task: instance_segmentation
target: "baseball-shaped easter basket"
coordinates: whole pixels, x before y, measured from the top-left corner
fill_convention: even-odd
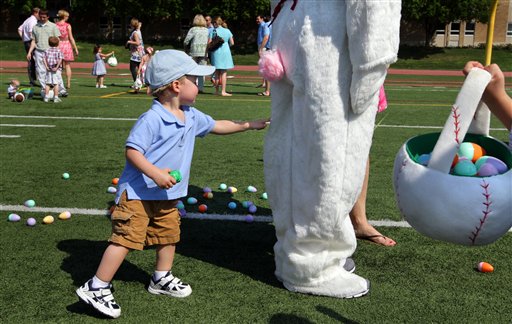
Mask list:
[[[487,107],[480,101],[484,90],[491,78],[489,73],[480,69],[474,69],[468,75],[458,95],[455,103],[441,133],[432,133],[416,136],[406,141],[397,154],[395,161],[393,182],[397,204],[405,220],[417,231],[431,238],[452,243],[473,246],[490,244],[505,234],[512,226],[512,154],[504,143],[488,136],[490,114]],[[464,176],[449,174],[462,142],[472,142],[483,148],[487,156],[501,160],[503,165],[502,172],[491,176]],[[419,156],[431,153],[428,162],[420,161]]]

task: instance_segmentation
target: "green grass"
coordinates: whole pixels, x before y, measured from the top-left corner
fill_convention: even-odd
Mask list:
[[[384,248],[361,241],[356,252],[357,273],[372,280],[370,296],[352,300],[343,300],[290,293],[274,278],[273,246],[276,238],[272,224],[186,219],[182,220],[182,240],[178,246],[174,269],[176,274],[192,285],[194,294],[184,299],[174,299],[148,294],[145,290],[154,262],[154,251],[132,252],[114,278],[116,299],[124,309],[119,323],[365,323],[436,322],[451,323],[470,322],[509,323],[512,316],[510,301],[512,260],[509,256],[512,236],[510,232],[495,243],[482,247],[472,248],[434,241],[409,228],[379,228],[382,232],[397,240],[398,244],[395,248]],[[114,197],[106,192],[112,178],[120,175],[124,165],[123,145],[134,120],[150,106],[151,97],[126,93],[130,83],[129,76],[107,75],[108,89],[95,89],[89,71],[75,69],[71,95],[58,105],[33,100],[18,104],[1,98],[0,112],[2,124],[55,125],[47,128],[1,126],[1,135],[20,135],[20,138],[0,138],[0,205],[18,205],[32,198],[42,207],[107,209]],[[73,215],[69,221],[57,221],[51,225],[40,225],[45,213],[18,212],[24,219],[35,217],[40,223],[33,228],[5,221],[10,211],[0,211],[1,268],[0,273],[0,317],[4,323],[96,323],[104,319],[77,301],[74,290],[94,274],[110,232],[109,219],[103,216]],[[389,109],[378,117],[371,154],[371,172],[368,199],[368,215],[370,219],[401,220],[392,189],[392,166],[398,148],[410,137],[437,130],[416,128],[412,126],[443,126],[463,77],[390,76],[386,79]],[[271,214],[267,201],[260,199],[259,194],[264,191],[262,152],[265,130],[226,136],[210,136],[197,140],[189,191],[196,196],[205,185],[214,188],[214,199],[208,202],[211,212],[222,214],[245,214],[243,209],[227,210],[226,203],[232,199],[236,201],[253,200],[259,207],[257,216]],[[235,95],[229,99],[213,96],[211,86],[198,98],[196,107],[216,118],[247,119],[267,117],[270,113],[270,99],[256,96],[259,77],[253,73],[234,72],[227,87]],[[474,270],[476,263],[484,260],[492,263],[497,270],[491,274],[482,274]],[[10,77],[27,78],[22,68],[8,73],[0,73],[0,82],[5,88]],[[238,187],[239,191],[232,197],[216,188],[222,182]],[[440,84],[451,82],[449,87],[420,86],[404,87],[407,81]],[[506,141],[509,135],[503,130],[495,130],[490,135]],[[255,195],[243,191],[250,184],[260,189]],[[490,126],[501,129],[499,122],[493,118]],[[410,128],[392,128],[387,125],[410,125]],[[70,172],[70,180],[60,178],[63,172]],[[195,212],[197,207],[187,206],[188,212]]]
[[[433,48],[411,47],[404,46],[400,48],[398,61],[393,66],[393,68],[408,69],[415,69],[456,70],[461,69],[468,60],[477,60],[483,62],[485,61],[485,49],[481,48]],[[19,40],[9,40],[5,39],[0,41],[0,60],[18,61],[23,59],[26,55],[23,45]],[[512,71],[512,46],[502,48],[494,48],[492,54],[492,62],[499,64],[504,71]],[[81,55],[75,58],[77,62],[92,62],[94,57],[92,51],[95,43],[77,41],[77,46]],[[104,53],[113,51],[120,62],[129,63],[129,51],[120,45],[114,44],[102,44]],[[257,65],[258,57],[257,53],[243,55],[237,54],[236,46],[232,49],[235,65]],[[157,50],[171,48],[170,46],[159,44],[158,45],[146,44],[153,47]]]

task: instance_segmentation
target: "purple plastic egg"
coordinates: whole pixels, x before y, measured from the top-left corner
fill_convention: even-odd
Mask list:
[[[251,205],[248,207],[248,211],[252,214],[256,213],[257,209],[256,205]]]
[[[478,176],[485,177],[497,175],[500,173],[492,163],[485,163],[480,166],[480,167],[477,174]]]
[[[35,218],[31,218],[33,217],[29,218],[28,218],[26,222],[27,227],[28,226],[32,226],[36,225],[36,221]]]
[[[474,163],[478,170],[482,165],[487,163],[491,164],[495,167],[499,174],[505,173],[508,169],[507,165],[504,162],[497,158],[492,156],[483,156]]]
[[[245,221],[249,223],[253,222],[254,220],[254,219],[253,215],[246,215],[245,217]]]

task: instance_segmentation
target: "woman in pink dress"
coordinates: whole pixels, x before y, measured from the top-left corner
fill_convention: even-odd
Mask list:
[[[66,86],[68,89],[71,88],[71,77],[72,73],[71,69],[70,62],[74,61],[73,48],[76,56],[79,54],[72,32],[71,25],[67,22],[69,18],[69,13],[65,10],[59,10],[57,15],[58,19],[56,23],[61,35],[59,38],[59,47],[64,56],[63,64],[65,71],[67,81]]]

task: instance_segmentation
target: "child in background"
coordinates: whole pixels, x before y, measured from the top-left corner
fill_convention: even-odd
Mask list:
[[[114,51],[107,54],[102,54],[102,45],[96,44],[93,50],[93,54],[95,55],[95,59],[92,71],[92,75],[96,76],[96,88],[101,88],[103,89],[108,87],[104,85],[104,78],[107,72],[105,64],[103,60],[113,55]]]
[[[134,89],[137,94],[144,84],[145,76],[145,72],[148,64],[152,57],[154,51],[152,47],[147,47],[145,51],[145,54],[142,56],[140,64],[137,71],[137,77],[134,84]],[[151,94],[149,88],[149,86],[147,91],[148,95]]]
[[[44,64],[46,68],[45,91],[45,96],[43,100],[45,102],[49,102],[50,97],[49,95],[51,86],[53,88],[53,99],[54,103],[58,103],[62,100],[58,97],[59,91],[59,83],[63,82],[61,81],[61,70],[63,58],[63,55],[59,48],[59,38],[54,36],[48,38],[48,42],[50,47],[45,51],[44,56]]]
[[[20,86],[20,84],[19,80],[15,79],[11,79],[10,82],[10,83],[7,89],[9,99],[12,99]]]
[[[94,277],[75,291],[80,299],[105,315],[115,318],[121,316],[121,308],[114,300],[111,281],[130,250],[140,250],[148,246],[156,246],[156,261],[155,270],[150,279],[148,291],[153,294],[161,294],[173,297],[186,297],[192,293],[190,285],[183,282],[171,272],[174,258],[176,245],[180,240],[180,218],[176,205],[178,199],[187,195],[195,137],[203,137],[210,133],[221,135],[266,128],[268,120],[241,122],[222,120],[215,121],[209,116],[192,107],[198,94],[196,80],[198,76],[212,75],[215,67],[199,65],[184,52],[175,50],[164,50],[156,53],[147,66],[145,81],[155,98],[149,111],[141,115],[129,134],[125,147],[126,165],[118,183],[119,189],[116,198],[116,206],[111,215],[112,225],[112,233],[110,241]],[[171,169],[180,171],[183,179],[179,182],[169,174]]]

